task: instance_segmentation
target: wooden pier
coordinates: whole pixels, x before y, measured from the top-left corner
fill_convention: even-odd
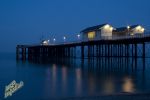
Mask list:
[[[30,60],[39,59],[60,58],[68,57],[69,58],[81,57],[82,59],[86,58],[99,57],[133,57],[138,58],[136,57],[141,57],[145,58],[145,46],[147,42],[150,42],[150,35],[142,35],[140,36],[132,36],[117,38],[102,39],[88,40],[81,41],[68,43],[64,43],[48,45],[17,45],[16,50],[16,56],[17,60],[21,59],[22,60]],[[141,52],[137,52],[139,51],[139,48]]]

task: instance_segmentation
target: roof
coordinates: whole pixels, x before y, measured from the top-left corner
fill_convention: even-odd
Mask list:
[[[127,27],[119,27],[121,28],[115,28],[117,29],[113,31],[115,32],[126,31],[127,31]],[[130,30],[131,30],[137,27],[138,26],[140,25],[132,25],[131,27],[130,25]]]
[[[138,26],[140,25],[133,25],[129,27],[131,28],[129,29],[133,29],[137,27]]]
[[[95,30],[97,30],[102,27],[108,24],[100,24],[102,25],[98,25],[91,27],[89,27],[81,31],[82,32],[87,32]]]

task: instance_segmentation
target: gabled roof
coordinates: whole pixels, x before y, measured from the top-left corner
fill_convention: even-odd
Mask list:
[[[130,26],[130,29],[133,29],[137,27],[137,26],[141,26],[139,25],[134,25]]]
[[[115,32],[119,32],[126,31],[129,29],[126,27],[119,27],[121,28],[115,28],[117,29],[113,31]],[[128,26],[130,27],[129,30],[131,30],[137,27],[138,26],[140,25],[131,25],[133,26]]]
[[[89,27],[81,31],[82,32],[88,32],[100,29],[101,28],[106,25],[108,24],[100,24],[102,25],[92,26],[94,27]]]

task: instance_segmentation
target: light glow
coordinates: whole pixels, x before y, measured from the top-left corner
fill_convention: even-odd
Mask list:
[[[110,24],[109,26],[108,24],[103,27],[106,29],[110,28]]]
[[[113,30],[113,27],[110,27],[110,30]]]
[[[127,26],[127,29],[130,29],[130,26]]]
[[[107,23],[104,27],[105,30],[111,30],[111,32],[114,28],[108,24]]]
[[[146,30],[143,28],[140,30],[143,32]]]
[[[77,37],[80,38],[80,34],[78,34]]]
[[[48,41],[44,41],[43,44],[46,44],[47,42]]]
[[[141,30],[142,27],[141,26],[137,26],[136,28],[137,30]]]
[[[135,34],[133,33],[129,34],[132,36]]]
[[[49,40],[44,40],[42,43],[42,45],[48,45],[49,44]]]
[[[88,33],[88,38],[91,39],[95,38],[95,31],[91,32]]]
[[[134,85],[131,79],[130,78],[126,78],[124,79],[123,90],[125,92],[134,92]]]
[[[64,35],[63,39],[66,40],[66,37]]]

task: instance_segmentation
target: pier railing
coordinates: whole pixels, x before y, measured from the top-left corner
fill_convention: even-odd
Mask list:
[[[119,36],[110,36],[100,37],[96,37],[92,39],[85,39],[81,38],[76,40],[69,40],[71,41],[67,40],[69,41],[58,42],[54,42],[49,44],[50,45],[57,45],[70,44],[78,43],[92,41],[106,40],[117,40],[130,39],[134,39],[135,38],[136,39],[141,38],[150,37],[150,34],[148,33],[144,33],[146,34],[139,34],[133,35]]]
[[[96,37],[92,39],[88,39],[82,38],[81,37],[75,40],[68,40],[62,41],[58,41],[52,42],[52,41],[47,45],[53,45],[53,46],[57,45],[61,45],[74,44],[78,44],[79,42],[79,44],[83,42],[95,41],[106,40],[117,40],[132,39],[138,39],[143,38],[150,37],[150,32],[148,33],[133,35],[119,36],[110,36],[100,37]],[[25,47],[38,46],[43,44],[37,43],[36,44],[24,45],[18,45],[20,48],[21,46]]]

